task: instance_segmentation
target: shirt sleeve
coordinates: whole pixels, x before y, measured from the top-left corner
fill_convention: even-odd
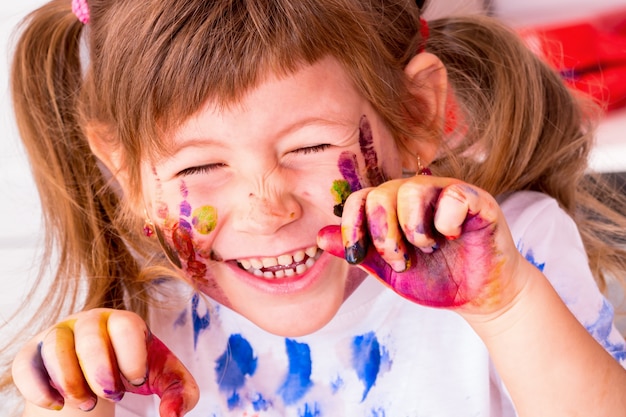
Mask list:
[[[544,273],[569,309],[587,330],[608,352],[626,368],[626,343],[615,325],[613,307],[600,291],[592,275],[579,231],[574,221],[565,211],[560,208],[555,200],[541,193],[526,191],[512,194],[500,203],[518,249],[527,260]]]

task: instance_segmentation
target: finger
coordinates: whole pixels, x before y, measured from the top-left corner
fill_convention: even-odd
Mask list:
[[[181,362],[156,336],[149,334],[147,344],[148,370],[148,383],[138,386],[134,386],[124,381],[127,391],[139,394],[147,395],[156,394],[161,398],[160,411],[160,417],[179,417],[184,415],[197,404],[199,397],[199,389],[193,377]]]
[[[50,385],[50,379],[41,357],[41,349],[42,343],[35,339],[23,347],[18,353],[15,358],[12,365],[12,375],[14,383],[21,393],[27,402],[31,403],[39,407],[54,410],[59,410],[63,408],[64,400],[57,390]]]
[[[84,376],[94,393],[98,396],[114,401],[119,401],[123,396],[124,390],[120,380],[117,361],[108,335],[107,321],[111,310],[94,309],[83,313],[76,320],[74,324],[74,330],[76,350]]]
[[[132,385],[139,386],[145,383],[147,379],[148,371],[147,359],[148,355],[147,348],[147,341],[148,329],[143,319],[134,313],[125,311],[117,311],[108,316],[107,326],[110,339],[120,372],[125,379]]]
[[[372,188],[360,190],[350,195],[344,204],[341,226],[342,237],[345,250],[345,259],[352,264],[359,264],[364,259],[369,243],[365,208],[367,195]]]
[[[496,203],[492,198],[482,191],[464,183],[449,185],[441,192],[434,219],[434,224],[436,229],[449,240],[453,240],[458,238],[465,232],[477,230],[483,228],[487,225],[496,222],[497,216]]]
[[[54,326],[44,337],[41,347],[41,356],[45,367],[49,375],[52,387],[56,389],[63,398],[66,407],[78,408],[84,411],[88,411],[94,408],[98,399],[91,390],[84,376],[76,351],[74,333],[72,329],[73,323],[68,321]]]
[[[397,191],[401,183],[400,181],[391,181],[380,186],[370,192],[367,197],[366,206],[367,220],[368,230],[373,244],[379,254],[391,267],[394,271],[399,272],[405,271],[409,266],[410,262],[410,258],[407,251],[407,246],[398,224],[397,211]]]
[[[436,202],[442,189],[442,183],[444,179],[433,177],[415,177],[403,184],[398,190],[397,207],[398,222],[407,241],[425,253],[432,253],[438,246],[436,241],[437,233],[433,226],[434,215]]]
[[[344,259],[345,257],[345,251],[341,231],[341,227],[337,225],[330,225],[323,228],[318,232],[317,241],[318,246],[323,250],[337,257]]]

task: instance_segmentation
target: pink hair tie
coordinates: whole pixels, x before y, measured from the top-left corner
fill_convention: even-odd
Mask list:
[[[72,0],[72,11],[76,16],[80,22],[84,24],[88,24],[90,20],[89,10],[87,0]]]

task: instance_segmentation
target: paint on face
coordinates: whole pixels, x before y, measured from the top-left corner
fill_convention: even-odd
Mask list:
[[[203,262],[197,259],[196,252],[194,248],[192,237],[191,227],[188,223],[181,221],[182,222],[172,228],[172,241],[180,257],[187,261],[186,267],[187,273],[192,279],[201,279],[206,277],[207,265]]]
[[[338,167],[340,172],[344,179],[348,182],[351,192],[355,192],[363,188],[359,174],[359,166],[356,154],[346,151],[340,154],[338,163]]]
[[[352,192],[349,184],[347,180],[334,180],[331,189],[331,193],[336,203],[337,203],[334,207],[334,214],[339,217],[341,217],[343,212],[343,207],[348,197]]]
[[[385,182],[385,176],[379,166],[377,154],[374,145],[374,141],[371,126],[367,118],[364,114],[360,119],[359,136],[359,142],[362,154],[365,160],[367,176],[369,182],[369,186],[377,186]]]
[[[197,232],[201,234],[206,235],[212,232],[215,228],[217,224],[217,211],[214,207],[210,206],[203,206],[193,211],[192,222],[194,228]]]
[[[359,125],[359,144],[365,163],[367,182],[363,181],[360,175],[360,170],[357,157],[354,153],[347,151],[341,153],[338,162],[338,168],[344,180],[334,180],[331,190],[333,197],[337,203],[334,207],[333,211],[336,216],[341,217],[343,210],[343,205],[350,194],[364,188],[364,186],[377,186],[386,181],[386,176],[378,165],[378,158],[375,150],[372,129],[367,117],[363,115],[360,120]]]

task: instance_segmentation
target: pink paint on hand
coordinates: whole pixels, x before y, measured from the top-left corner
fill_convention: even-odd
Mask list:
[[[198,387],[190,373],[172,352],[154,335],[150,335],[147,342],[148,360],[148,374],[146,382],[139,386],[134,386],[122,378],[127,392],[143,395],[158,395],[161,400],[159,411],[161,417],[182,417],[196,405],[199,397]]]
[[[449,308],[459,307],[469,303],[480,305],[491,302],[498,297],[497,284],[493,282],[492,276],[498,275],[500,262],[493,241],[495,226],[474,215],[467,220],[463,227],[463,233],[457,240],[449,241],[443,238],[438,241],[439,247],[432,253],[424,253],[417,248],[409,246],[408,251],[410,268],[402,272],[395,272],[387,262],[380,256],[371,244],[367,249],[366,254],[359,266],[379,279],[400,295],[418,304],[436,307]],[[327,226],[318,233],[318,243],[322,249],[338,257],[344,257],[340,226]]]

